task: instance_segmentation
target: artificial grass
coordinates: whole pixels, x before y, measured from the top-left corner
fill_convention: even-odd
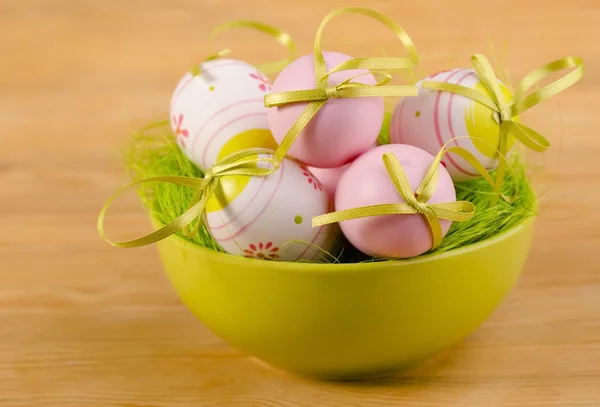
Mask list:
[[[515,202],[509,204],[501,200],[498,205],[491,207],[492,188],[482,177],[455,185],[457,200],[471,201],[476,207],[475,215],[467,222],[454,222],[444,239],[442,245],[433,252],[443,252],[455,249],[488,239],[523,222],[527,218],[536,214],[536,196],[526,174],[523,163],[516,154],[512,163],[513,173],[507,172],[503,186],[503,192],[509,196],[518,191],[518,197]],[[147,127],[134,135],[131,145],[126,149],[125,164],[129,171],[132,181],[150,177],[169,175],[200,177],[204,174],[188,160],[176,144],[168,122],[161,122]],[[173,220],[188,208],[195,191],[190,188],[161,182],[146,183],[137,192],[143,204],[155,218],[165,224]],[[196,244],[218,251],[223,251],[212,238],[202,224],[195,235],[187,237],[180,230],[177,235]],[[369,258],[347,245],[335,262],[359,262],[380,260]],[[380,144],[387,144],[390,114],[387,114],[379,139]]]

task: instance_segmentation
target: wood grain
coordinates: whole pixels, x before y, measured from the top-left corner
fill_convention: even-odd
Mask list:
[[[318,22],[329,10],[345,4],[342,0],[273,1],[269,0],[159,0],[89,1],[67,0],[3,0],[0,4],[0,270],[0,405],[8,407],[54,406],[58,407],[321,406],[600,407],[600,218],[597,209],[600,204],[600,55],[595,39],[600,38],[600,3],[596,0],[545,1],[423,0],[409,2],[373,0],[371,6],[390,14],[408,30],[423,55],[424,71],[466,65],[470,52],[490,52],[490,40],[509,68],[513,81],[547,61],[570,54],[583,56],[587,68],[583,82],[527,114],[527,122],[547,135],[555,145],[543,156],[532,156],[532,165],[545,164],[534,176],[543,197],[542,214],[526,271],[518,286],[488,322],[464,342],[403,377],[377,382],[345,384],[312,382],[263,368],[241,353],[221,343],[183,307],[163,276],[154,247],[119,251],[102,242],[94,229],[99,206],[125,181],[115,152],[137,125],[167,111],[170,94],[185,69],[205,55],[203,47],[211,26],[233,19],[256,19],[282,26],[294,36],[302,52],[308,52]],[[350,16],[336,21],[326,34],[328,47],[359,56],[396,47],[388,32],[367,21],[357,30],[358,20]],[[283,56],[283,52],[263,37],[245,33],[225,36],[221,42],[252,63]],[[116,237],[133,237],[149,228],[137,201],[131,197],[114,208],[110,231]]]

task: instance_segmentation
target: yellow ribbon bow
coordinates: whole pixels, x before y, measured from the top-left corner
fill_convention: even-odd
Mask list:
[[[335,10],[326,16],[321,23],[317,31],[314,46],[315,89],[289,91],[267,94],[264,99],[266,107],[273,107],[291,103],[304,102],[310,102],[281,142],[276,152],[275,160],[278,164],[285,156],[304,128],[330,98],[344,98],[386,96],[417,96],[418,89],[414,86],[388,86],[392,78],[387,71],[413,68],[418,64],[419,57],[416,48],[407,33],[397,24],[387,16],[367,8],[357,7],[347,7]],[[321,48],[321,40],[324,28],[332,19],[340,15],[349,13],[361,14],[372,18],[382,23],[390,29],[403,45],[409,56],[402,58],[356,58],[340,63],[328,72]],[[350,82],[359,75],[346,80],[335,87],[329,87],[327,78],[334,73],[354,69],[364,69],[368,71],[363,74],[378,74],[384,77],[375,85]]]
[[[206,172],[202,178],[197,178],[181,176],[162,176],[147,178],[133,183],[119,190],[109,199],[101,210],[97,222],[97,226],[100,236],[106,241],[115,247],[128,248],[143,246],[157,242],[181,230],[185,230],[191,223],[198,220],[192,231],[184,234],[191,236],[196,232],[201,223],[201,217],[209,200],[216,192],[220,186],[219,179],[228,176],[265,176],[273,172],[275,168],[261,168],[256,165],[260,162],[270,163],[270,158],[247,158],[252,155],[262,154],[273,154],[273,150],[259,149],[247,150],[230,156],[217,165],[213,166],[211,170]],[[109,206],[117,196],[131,187],[148,182],[164,182],[196,189],[196,193],[188,210],[167,225],[143,237],[128,241],[118,242],[108,239],[104,230],[104,219]]]
[[[246,151],[233,155],[215,166],[200,179],[174,176],[153,177],[136,182],[120,190],[110,198],[101,211],[98,220],[98,230],[103,239],[114,246],[126,248],[142,246],[159,241],[180,230],[184,230],[195,220],[200,218],[209,199],[217,191],[221,177],[237,175],[246,176],[266,176],[278,169],[295,139],[320,108],[330,97],[348,97],[417,95],[416,86],[386,86],[390,80],[390,75],[381,71],[394,70],[413,67],[418,63],[418,54],[411,40],[403,29],[386,16],[367,8],[351,7],[336,10],[325,17],[317,32],[314,46],[315,56],[316,90],[285,92],[266,95],[265,100],[266,107],[301,101],[312,101],[294,124],[275,152],[269,150],[273,156],[268,159],[247,158],[251,155],[257,154],[256,150]],[[170,223],[150,234],[135,240],[119,242],[109,240],[104,231],[104,218],[109,205],[115,198],[127,188],[143,183],[159,181],[195,188],[197,191],[188,210]],[[383,23],[392,30],[408,52],[408,58],[366,58],[352,59],[342,63],[327,72],[320,46],[322,32],[326,24],[334,17],[345,13],[356,13],[366,15]],[[382,74],[385,78],[374,86],[349,82],[352,78],[332,89],[327,89],[327,79],[332,73],[352,69],[365,69],[369,72]],[[275,34],[280,32],[263,24],[250,22],[234,22],[217,28],[216,33],[231,27],[247,26],[262,29],[268,33]],[[268,162],[271,168],[256,168],[259,161]],[[279,37],[281,43],[288,44],[288,38],[284,35]],[[194,234],[200,224],[200,220],[187,236]]]
[[[239,28],[248,28],[267,35],[273,38],[279,43],[285,47],[288,52],[288,56],[284,60],[267,63],[257,66],[258,70],[265,74],[277,72],[281,70],[295,59],[295,44],[289,34],[273,26],[255,21],[240,20],[226,23],[219,26],[212,30],[208,40],[209,45],[209,49],[213,49],[213,43],[216,37],[221,33],[228,30]],[[224,49],[213,53],[204,59],[205,62],[225,57],[232,52],[228,49]],[[202,70],[201,65],[196,65],[190,69],[190,73],[194,76],[201,74]]]
[[[553,61],[531,72],[523,78],[513,96],[512,101],[507,101],[501,90],[497,77],[486,57],[481,54],[474,54],[472,58],[472,63],[477,75],[488,91],[490,96],[471,88],[456,84],[431,81],[422,82],[422,88],[427,89],[455,93],[469,98],[490,108],[494,117],[500,124],[498,152],[505,157],[508,153],[509,135],[513,136],[525,146],[537,152],[543,152],[550,146],[550,142],[538,132],[523,124],[512,119],[543,101],[575,84],[583,76],[583,63],[581,59],[576,57],[567,57]],[[525,93],[532,87],[553,73],[560,71],[566,69],[573,69],[572,71],[542,88],[526,96]],[[505,162],[503,159],[498,166],[495,185],[495,196],[492,203],[495,203],[500,194],[505,172]]]
[[[438,248],[442,242],[443,235],[439,218],[458,222],[464,222],[470,220],[476,209],[472,203],[467,201],[459,201],[435,204],[429,204],[428,201],[435,192],[438,182],[438,169],[444,155],[451,152],[458,155],[474,167],[476,171],[480,173],[491,186],[495,188],[495,182],[487,171],[474,155],[464,148],[455,146],[448,148],[449,144],[467,136],[462,136],[449,140],[439,151],[418,188],[413,192],[405,173],[397,157],[392,153],[384,153],[383,159],[387,172],[404,203],[381,204],[342,210],[314,217],[312,221],[313,227],[354,219],[374,216],[391,215],[404,215],[421,214],[426,221],[430,229],[432,237],[432,249]],[[514,176],[514,171],[504,156],[500,155],[501,160],[507,164]]]

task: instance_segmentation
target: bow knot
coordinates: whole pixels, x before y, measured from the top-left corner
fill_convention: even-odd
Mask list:
[[[544,152],[550,145],[549,141],[536,131],[516,121],[515,118],[520,114],[539,103],[575,84],[583,76],[583,63],[580,58],[568,57],[554,61],[542,67],[531,72],[523,78],[513,96],[513,101],[507,101],[505,96],[500,87],[498,79],[486,57],[481,54],[474,54],[472,58],[472,63],[478,77],[487,90],[487,94],[462,85],[442,82],[424,81],[422,85],[423,89],[451,92],[467,97],[490,108],[494,119],[500,125],[497,149],[500,156],[506,157],[509,147],[509,136],[513,137],[525,146],[538,152]],[[574,69],[567,74],[542,88],[526,96],[526,92],[532,87],[553,73],[563,69]],[[501,194],[501,189],[506,169],[506,161],[500,160],[496,175],[494,203]]]
[[[503,107],[499,107],[500,113],[500,121],[503,122],[512,120],[513,116],[512,112],[510,107],[505,106]]]
[[[364,217],[387,215],[403,215],[418,214],[424,217],[429,226],[432,236],[432,249],[438,248],[442,241],[443,235],[439,219],[444,219],[461,222],[469,220],[475,212],[475,207],[472,203],[463,201],[433,204],[427,202],[436,190],[438,179],[438,169],[445,146],[435,159],[417,190],[413,192],[405,173],[398,159],[393,153],[389,152],[383,155],[383,161],[387,172],[399,195],[403,199],[404,203],[374,205],[366,207],[343,210],[314,217],[312,223],[314,227]]]
[[[326,98],[327,99],[336,98],[338,93],[338,88],[336,87],[326,87],[324,90]]]
[[[416,200],[413,202],[407,202],[409,205],[415,209],[417,213],[422,214],[423,214],[427,211],[430,211],[431,209],[426,203],[418,202],[420,201]]]

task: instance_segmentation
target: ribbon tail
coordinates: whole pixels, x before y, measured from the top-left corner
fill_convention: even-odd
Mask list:
[[[475,205],[470,202],[466,201],[456,201],[456,202],[437,204],[431,204],[430,207],[434,210],[436,214],[439,218],[448,220],[456,222],[464,222],[470,220],[474,214],[476,210]]]
[[[201,226],[203,221],[201,216],[211,196],[213,196],[218,185],[217,183],[213,183],[213,184],[203,191],[198,192],[195,197],[197,200],[201,195],[201,199],[195,204],[190,207],[190,209],[195,207],[199,214],[191,220],[196,222],[191,231],[187,232],[183,232],[186,237],[192,237],[196,235]]]
[[[504,177],[506,172],[506,161],[501,159],[498,163],[496,175],[496,179],[494,187],[494,196],[492,197],[491,204],[493,206],[497,205],[499,197],[501,196],[502,192],[501,192],[504,181]],[[499,155],[505,158],[508,151],[508,138],[512,125],[512,121],[505,121],[501,123],[499,142]]]
[[[427,172],[424,178],[415,192],[416,197],[418,202],[424,203],[428,201],[434,193],[437,188],[438,182],[438,169],[441,162],[442,157],[444,153],[444,149],[441,149],[438,153],[434,159]]]
[[[443,239],[443,235],[440,222],[438,217],[434,211],[430,208],[422,213],[425,218],[429,226],[431,232],[432,240],[432,250],[437,249],[441,244]]]
[[[197,204],[193,206],[186,212],[164,227],[140,238],[128,241],[117,242],[108,238],[105,232],[104,223],[106,213],[111,203],[124,191],[132,187],[143,183],[152,182],[168,182],[176,185],[200,188],[206,188],[206,182],[202,179],[174,176],[162,176],[149,178],[135,182],[117,191],[106,203],[99,213],[97,221],[97,229],[99,234],[105,241],[113,246],[121,248],[130,248],[142,246],[154,243],[163,239],[173,234],[189,225],[204,209]]]
[[[482,54],[476,54],[472,56],[472,63],[479,78],[490,94],[494,96],[496,106],[506,106],[506,101],[505,96],[500,88],[498,79],[486,56]]]
[[[476,101],[484,105],[497,112],[499,110],[495,101],[490,97],[473,89],[461,85],[443,82],[429,81],[423,81],[420,88],[425,89],[439,91],[448,92],[460,95]]]
[[[327,101],[327,95],[324,89],[310,89],[308,90],[297,90],[266,94],[264,100],[264,106],[268,108],[275,107],[291,103],[313,102],[320,101]]]
[[[304,128],[327,101],[314,101],[309,103],[283,139],[275,152],[273,161],[275,168],[278,168],[281,162],[285,157],[287,153]]]
[[[447,145],[457,139],[464,138],[472,138],[468,136],[460,136],[462,137],[457,137],[448,141],[443,148],[444,153],[452,153],[458,155],[475,169],[488,183],[492,188],[496,189],[496,182],[492,177],[488,171],[479,161],[474,155],[464,148],[454,146],[448,148]],[[510,170],[512,175],[516,177],[514,170],[504,155],[500,153],[496,147],[481,138],[477,140],[485,144],[486,144],[497,152],[500,160],[505,163]],[[503,200],[510,204],[516,200],[516,194],[510,197],[503,194],[500,194]]]
[[[397,157],[392,153],[388,152],[383,155],[383,161],[389,176],[397,191],[407,204],[414,206],[417,204],[417,200],[411,188],[410,184],[402,167]]]
[[[512,135],[524,145],[530,149],[537,152],[543,152],[550,147],[550,142],[543,136],[539,133],[529,127],[517,122],[512,122],[512,128],[513,130]]]
[[[354,219],[386,215],[393,215],[414,214],[418,213],[416,210],[407,204],[403,203],[397,203],[395,204],[385,204],[368,206],[343,210],[338,211],[313,217],[312,222],[312,227],[317,227],[329,224],[341,222]]]

